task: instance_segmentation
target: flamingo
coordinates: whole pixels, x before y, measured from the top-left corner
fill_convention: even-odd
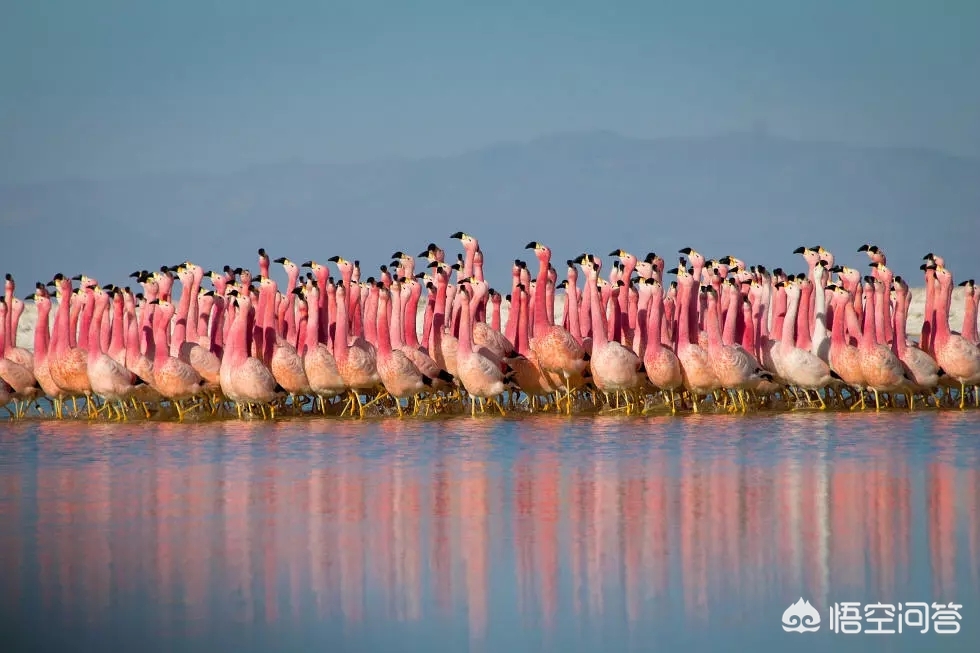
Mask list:
[[[832,291],[832,302],[835,312],[835,317],[832,330],[830,351],[828,360],[832,371],[838,375],[847,385],[857,390],[860,398],[859,403],[864,407],[864,390],[867,384],[861,368],[861,355],[857,347],[847,342],[845,338],[845,327],[849,322],[855,331],[859,331],[857,315],[854,309],[850,294],[844,287],[832,284],[828,286]],[[857,401],[852,408],[858,406]]]
[[[470,397],[471,407],[471,416],[475,416],[477,397],[496,406],[502,415],[506,413],[496,398],[506,390],[505,377],[498,364],[477,351],[472,340],[470,309],[470,290],[467,284],[461,284],[458,295],[461,303],[459,344],[457,352],[457,377]]]
[[[632,406],[629,399],[629,393],[639,387],[643,372],[641,359],[631,350],[623,345],[616,339],[607,337],[606,312],[600,302],[597,283],[607,283],[603,280],[598,280],[594,266],[584,266],[586,281],[586,292],[591,305],[591,315],[593,331],[593,349],[590,364],[593,381],[597,389],[604,394],[609,404],[609,392],[626,394],[627,411],[631,410]],[[612,311],[613,331],[623,317],[618,307],[613,301]]]
[[[13,397],[17,402],[28,403],[36,398],[41,387],[34,375],[28,368],[7,358],[0,356],[0,380],[5,387],[11,388]],[[7,338],[2,325],[6,323],[6,319],[9,315],[6,300],[0,296],[0,352],[4,351]],[[19,418],[23,413],[23,407],[19,405],[16,413]]]
[[[390,338],[391,331],[388,316],[390,304],[390,291],[378,282],[379,300],[376,318],[378,341],[377,373],[387,393],[394,398],[399,417],[403,415],[401,399],[415,399],[416,412],[418,407],[418,394],[432,385],[432,379],[424,375],[400,349],[392,349]]]
[[[152,328],[153,328],[155,354],[153,364],[153,386],[162,396],[173,404],[178,413],[178,418],[182,421],[185,414],[190,408],[184,407],[184,402],[195,397],[203,390],[205,382],[192,366],[177,358],[170,355],[168,337],[171,320],[175,313],[175,307],[168,300],[154,299],[155,308]]]
[[[326,399],[335,397],[348,390],[337,366],[336,359],[328,346],[319,340],[320,326],[320,312],[314,308],[319,301],[319,290],[317,282],[313,281],[305,289],[301,287],[290,291],[298,295],[304,295],[310,308],[308,316],[306,340],[302,352],[304,369],[312,392],[315,396],[322,412],[326,412]]]
[[[937,362],[928,354],[917,347],[909,347],[907,340],[906,333],[908,285],[899,275],[893,282],[896,294],[896,309],[894,335],[892,346],[894,352],[901,362],[908,377],[912,379],[912,389],[927,394],[934,393],[939,383],[940,368]],[[914,394],[909,392],[910,409]]]
[[[859,347],[862,374],[865,378],[867,388],[871,390],[875,397],[876,410],[880,410],[880,392],[888,392],[901,391],[911,379],[907,379],[900,361],[893,351],[883,344],[876,341],[875,323],[876,319],[875,306],[875,283],[880,283],[870,276],[865,279],[864,290],[865,314],[861,340]]]
[[[960,409],[965,407],[965,386],[980,383],[980,348],[968,342],[963,336],[951,333],[949,325],[949,311],[953,284],[952,274],[941,264],[936,264],[935,273],[939,286],[936,328],[934,347],[936,360],[943,371],[953,380],[960,384]],[[975,400],[980,404],[980,396]]]
[[[651,289],[651,299],[648,305],[646,332],[643,338],[643,365],[648,379],[653,386],[669,394],[671,411],[676,413],[675,391],[682,386],[683,378],[680,363],[675,353],[669,348],[663,345],[660,337],[664,315],[664,296],[662,283],[651,276],[644,281],[644,285]]]
[[[585,350],[568,331],[548,322],[545,289],[547,284],[551,254],[550,248],[533,240],[526,245],[524,249],[533,249],[539,262],[539,272],[537,278],[537,291],[534,296],[534,310],[532,334],[529,345],[537,356],[539,365],[544,372],[557,375],[564,380],[566,408],[570,415],[572,402],[571,391],[571,379],[582,375],[588,364]]]
[[[826,404],[818,390],[829,385],[835,376],[826,363],[809,351],[794,346],[793,332],[800,305],[801,289],[797,281],[788,281],[784,283],[787,302],[787,306],[781,341],[779,346],[780,352],[779,357],[782,376],[791,384],[803,389],[805,394],[812,390],[817,396],[821,409],[826,409]]]
[[[343,282],[339,282],[336,289],[337,316],[336,331],[334,339],[334,356],[339,371],[350,393],[350,405],[351,411],[356,404],[360,417],[364,416],[364,407],[360,399],[359,390],[374,390],[381,382],[377,371],[376,360],[364,347],[349,343],[348,333],[347,300],[346,290]],[[358,290],[355,286],[352,291]]]
[[[677,274],[679,315],[677,319],[676,354],[680,364],[684,387],[690,392],[694,412],[698,412],[697,398],[698,394],[708,394],[718,387],[718,382],[711,365],[708,353],[699,343],[699,336],[691,331],[697,327],[697,318],[692,318],[691,313],[697,300],[690,300],[688,296],[692,293],[696,283],[695,277],[684,266],[668,270],[668,274]]]
[[[105,410],[110,414],[115,410],[117,419],[125,419],[126,415],[125,403],[131,397],[136,386],[147,384],[141,379],[135,379],[133,374],[121,364],[102,350],[98,336],[110,302],[114,297],[98,286],[94,291],[95,311],[90,329],[87,370],[93,393],[103,398]]]
[[[719,318],[717,293],[713,287],[706,290],[707,298],[706,324],[708,331],[708,352],[713,373],[721,386],[729,390],[734,390],[744,412],[748,409],[743,392],[754,387],[762,380],[771,381],[773,375],[761,369],[749,353],[740,345],[733,344],[727,345],[723,344]]]

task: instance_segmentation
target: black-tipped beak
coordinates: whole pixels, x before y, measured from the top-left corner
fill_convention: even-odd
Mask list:
[[[457,239],[461,239],[464,235],[462,231],[457,231],[450,236],[450,238]]]
[[[128,277],[131,278],[139,278],[141,274],[141,271],[136,271],[134,272],[129,274]]]
[[[341,257],[336,255],[326,259],[330,262],[335,262],[333,263],[339,262],[340,258]]]
[[[416,273],[414,276],[415,279],[421,279],[425,277],[425,273]]]
[[[438,261],[432,261],[425,267],[430,268],[436,268],[440,265]]]
[[[404,257],[404,253],[400,251],[395,251],[390,257],[390,258],[395,259],[400,259]]]
[[[965,280],[956,285],[963,287],[967,286],[970,282],[970,280]]]
[[[922,260],[931,260],[934,258],[934,254],[930,252],[924,256]]]
[[[295,295],[300,296],[303,294],[303,288],[301,287],[297,287],[292,290],[291,293]]]
[[[863,244],[857,251],[858,252],[862,252],[869,251],[871,245],[867,244]]]
[[[794,254],[803,254],[806,250],[806,248],[802,246],[800,246],[793,251]]]
[[[286,257],[280,257],[276,259],[275,258],[274,262],[279,264],[283,264],[287,261]]]
[[[155,299],[151,301],[148,303],[151,305],[157,305],[161,302],[160,301],[159,299]]]
[[[534,241],[532,241],[525,245],[524,249],[535,249],[538,247],[538,243]]]
[[[667,274],[675,274],[675,275],[679,273],[679,269],[677,266],[666,271]]]
[[[836,265],[829,270],[834,273],[839,273],[843,271],[843,270],[842,266],[838,265]]]
[[[260,257],[264,257],[266,256],[266,252],[263,247],[258,249],[258,254]]]
[[[430,250],[427,250],[422,252],[417,255],[419,257],[426,257],[430,254]]]
[[[693,249],[689,247],[685,247],[677,251],[681,254],[688,255],[692,253]]]
[[[614,250],[609,253],[608,256],[623,256],[623,254],[622,250]]]
[[[71,278],[71,280],[76,281],[81,281],[82,279],[82,275],[76,275]]]
[[[30,301],[34,299],[35,295],[32,293],[24,298],[25,301]]]
[[[301,267],[306,268],[311,268],[313,264],[313,263],[312,259],[301,264]]]

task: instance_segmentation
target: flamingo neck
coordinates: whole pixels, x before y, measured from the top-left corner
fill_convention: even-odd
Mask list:
[[[470,312],[468,304],[469,299],[463,298],[460,304],[460,328],[458,338],[458,353],[463,354],[468,354],[472,352],[472,327],[470,321]]]
[[[419,346],[417,323],[418,304],[421,296],[421,285],[415,285],[413,287],[404,311],[404,341],[407,346],[417,349]]]
[[[786,307],[785,318],[782,325],[782,332],[781,349],[785,352],[794,349],[795,332],[801,293],[786,293]]]
[[[47,360],[48,349],[50,344],[49,317],[51,309],[50,303],[46,301],[37,307],[37,315],[34,336],[34,354],[36,363],[42,363]]]
[[[376,344],[378,356],[383,358],[387,358],[392,354],[391,331],[391,327],[389,321],[388,311],[390,307],[389,301],[385,298],[381,298],[378,302],[376,318],[376,336],[377,340]]]
[[[608,342],[606,319],[605,312],[600,304],[600,294],[596,285],[596,279],[587,277],[586,284],[586,293],[591,306],[592,333],[593,341],[593,351],[596,351]]]
[[[88,349],[90,345],[89,340],[90,332],[90,328],[94,313],[95,303],[91,290],[86,290],[87,297],[87,301],[81,314],[80,322],[81,322],[78,335],[78,347],[82,349]]]
[[[158,367],[164,364],[169,358],[169,345],[168,341],[170,322],[170,316],[158,309],[155,314],[153,322],[154,350],[155,354],[154,359],[154,366]]]
[[[975,293],[974,296],[966,295],[965,299],[964,322],[960,332],[966,340],[972,344],[977,344],[978,340],[977,320],[978,306]],[[15,327],[14,333],[17,332]]]
[[[393,346],[400,348],[406,345],[403,340],[404,333],[403,320],[404,311],[402,303],[401,292],[400,290],[391,294],[391,300],[387,307],[390,314],[390,339]]]
[[[871,289],[864,291],[864,320],[860,343],[863,348],[872,348],[876,343],[875,306],[874,293]]]
[[[907,342],[906,325],[907,317],[906,298],[907,292],[901,289],[896,292],[896,309],[894,321],[894,336],[892,342],[892,350],[899,358],[903,357],[907,350]]]
[[[316,308],[316,303],[308,300],[308,313],[302,350],[298,349],[303,355],[318,342],[320,331],[320,319],[319,312]]]
[[[722,347],[722,334],[720,324],[720,318],[718,308],[718,301],[715,295],[709,295],[707,299],[707,307],[705,319],[709,350],[716,351]]]
[[[532,336],[538,336],[543,333],[547,329],[549,325],[547,309],[547,296],[546,292],[550,257],[546,254],[539,259],[539,271],[537,276],[533,299],[534,303],[534,311],[532,329]]]
[[[342,363],[346,361],[348,356],[348,324],[346,312],[347,308],[347,304],[343,295],[338,292],[336,304],[336,330],[334,336],[334,353],[335,359],[338,363]]]

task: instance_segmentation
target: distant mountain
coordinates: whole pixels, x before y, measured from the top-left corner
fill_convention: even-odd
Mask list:
[[[36,279],[48,280],[56,272],[91,274],[105,282],[121,283],[132,270],[190,259],[210,267],[228,263],[257,269],[255,250],[262,245],[273,255],[324,261],[334,253],[360,260],[368,277],[398,248],[415,253],[436,240],[454,255],[460,247],[447,236],[460,229],[478,237],[486,256],[488,278],[496,285],[509,284],[510,260],[532,256],[522,248],[531,239],[551,245],[561,275],[564,260],[587,250],[603,255],[620,247],[641,255],[654,250],[673,262],[679,248],[692,245],[710,257],[732,254],[751,262],[802,270],[804,261],[790,252],[799,245],[824,245],[842,261],[866,267],[868,259],[854,250],[865,241],[884,247],[892,268],[918,285],[921,256],[928,251],[942,252],[959,280],[980,275],[976,254],[980,238],[980,161],[925,150],[861,147],[745,135],[645,140],[604,132],[549,135],[529,142],[500,144],[456,156],[347,165],[273,164],[224,175],[169,175],[106,181],[72,181],[0,186],[0,271],[13,271],[25,293]]]

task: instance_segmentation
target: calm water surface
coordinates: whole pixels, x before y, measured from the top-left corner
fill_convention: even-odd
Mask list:
[[[980,650],[980,412],[919,414],[795,414],[753,417],[451,419],[442,421],[369,421],[305,420],[259,423],[93,425],[43,422],[0,425],[0,637],[5,650],[358,651],[547,651],[748,650]],[[840,601],[962,603],[960,634],[849,635],[829,633],[827,606]],[[819,633],[784,633],[782,612],[800,597],[810,601],[823,617]]]

